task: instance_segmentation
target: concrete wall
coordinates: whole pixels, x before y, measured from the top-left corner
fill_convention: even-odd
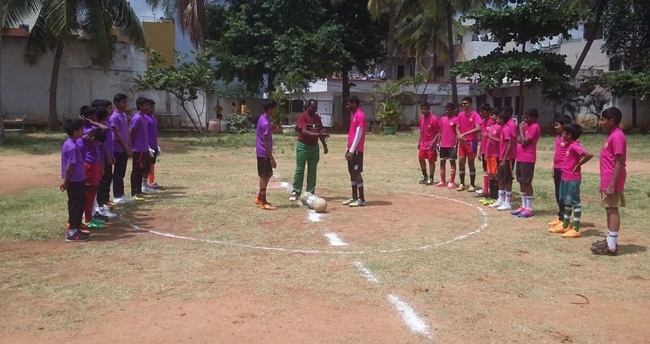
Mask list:
[[[171,21],[160,21],[156,22],[143,22],[142,26],[146,41],[150,48],[161,54],[164,62],[159,65],[163,67],[172,66],[176,65],[175,46],[175,24]],[[147,56],[147,63],[151,57]]]

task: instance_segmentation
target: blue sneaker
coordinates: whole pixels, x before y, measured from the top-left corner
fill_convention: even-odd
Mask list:
[[[525,208],[521,207],[519,207],[519,208],[510,212],[511,215],[515,215],[517,216],[525,210]]]
[[[357,200],[352,198],[351,198],[347,200],[342,202],[342,205],[351,205],[353,203],[357,202]]]
[[[366,202],[367,201],[363,200],[359,199],[360,200],[356,200],[356,201],[349,204],[350,207],[358,207],[365,206]]]
[[[68,232],[65,241],[68,242],[83,242],[88,240],[89,236],[89,235],[77,229],[71,229],[73,230],[68,230]]]

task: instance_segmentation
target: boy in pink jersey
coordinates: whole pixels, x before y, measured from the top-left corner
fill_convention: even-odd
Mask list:
[[[577,140],[582,135],[582,127],[574,122],[563,126],[564,131],[563,136],[566,143],[567,141],[567,148],[564,159],[561,166],[562,172],[562,179],[560,187],[560,196],[565,205],[565,212],[562,226],[562,230],[554,231],[554,233],[563,233],[562,238],[577,238],[581,237],[580,228],[581,206],[580,196],[581,174],[581,166],[594,156],[583,149]],[[573,213],[573,228],[569,227],[572,211]]]
[[[452,103],[448,103],[445,108],[445,115],[440,119],[441,129],[438,142],[440,159],[440,173],[441,181],[433,186],[440,187],[447,186],[448,189],[454,189],[455,187],[454,181],[456,172],[456,134],[457,118],[455,114],[456,105]],[[450,160],[451,173],[449,183],[446,182],[446,160]]]
[[[365,115],[359,107],[360,102],[357,96],[351,96],[347,101],[347,108],[352,115],[350,122],[350,127],[348,137],[347,149],[345,157],[348,163],[348,171],[351,179],[352,197],[342,204],[352,207],[356,207],[365,206],[366,202],[364,194],[364,188],[362,175],[363,169],[363,155],[365,142],[366,124],[366,120]]]
[[[487,168],[487,163],[485,158],[487,151],[488,140],[487,136],[489,127],[493,124],[491,117],[492,113],[492,109],[490,105],[486,103],[482,105],[479,109],[479,113],[481,117],[481,130],[479,144],[479,150],[478,159],[482,162],[483,174],[483,188],[476,191],[478,197],[487,197],[489,193],[488,185],[489,183],[489,178]]]
[[[503,111],[499,108],[496,108],[491,111],[491,124],[488,128],[485,134],[487,140],[486,143],[486,155],[484,159],[489,180],[489,196],[485,195],[486,199],[482,200],[481,203],[488,206],[496,202],[498,198],[498,193],[499,187],[498,182],[499,154],[501,132],[502,126],[498,122],[498,115]]]
[[[537,120],[539,114],[537,109],[531,108],[526,110],[523,121],[518,127],[516,168],[516,176],[520,186],[521,205],[518,209],[511,212],[511,214],[524,218],[532,217],[534,215],[533,198],[533,189],[532,182],[534,175],[537,145],[541,135],[541,130]]]
[[[562,228],[563,218],[565,209],[563,200],[559,196],[559,192],[561,180],[561,166],[566,154],[567,144],[564,140],[563,135],[563,126],[572,122],[571,116],[563,115],[555,119],[554,126],[557,136],[555,140],[555,150],[553,164],[553,173],[555,196],[558,207],[558,219],[551,221],[547,224],[552,227],[550,231],[557,227]]]
[[[594,242],[591,247],[592,253],[600,255],[608,255],[615,256],[617,253],[617,240],[620,227],[620,222],[619,207],[625,207],[624,189],[626,176],[626,138],[623,132],[619,126],[622,119],[622,113],[617,107],[611,107],[602,112],[601,121],[602,127],[610,133],[606,138],[600,156],[600,180],[601,206],[606,208],[608,233],[607,239]]]
[[[516,158],[516,141],[517,137],[516,130],[516,125],[513,125],[512,117],[513,109],[506,105],[498,115],[497,124],[501,125],[501,132],[499,140],[499,154],[498,183],[498,197],[497,201],[490,205],[491,208],[495,208],[499,211],[506,211],[511,209],[511,194],[513,176],[512,171],[514,162]]]
[[[481,118],[479,114],[472,109],[472,97],[464,97],[461,104],[463,110],[457,115],[458,124],[455,132],[458,144],[459,170],[460,184],[456,191],[465,191],[465,162],[467,161],[470,173],[470,186],[466,189],[470,192],[476,191],[475,184],[475,177],[476,173],[475,166],[475,159],[478,153],[478,136],[481,130]]]
[[[418,143],[418,159],[422,173],[422,177],[419,184],[433,185],[433,176],[435,173],[435,162],[437,158],[436,150],[435,146],[437,141],[440,130],[440,124],[438,118],[430,112],[430,105],[424,102],[421,106],[421,116],[419,120],[420,136]],[[429,163],[429,174],[427,178],[426,163],[427,159]]]

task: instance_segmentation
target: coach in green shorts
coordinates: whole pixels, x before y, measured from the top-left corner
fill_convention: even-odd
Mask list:
[[[292,191],[289,200],[294,202],[301,193],[305,169],[305,164],[307,164],[307,182],[306,191],[311,193],[315,192],[316,181],[317,177],[317,167],[319,160],[319,148],[318,139],[323,143],[324,154],[328,153],[327,144],[325,140],[330,135],[324,132],[320,116],[316,113],[317,109],[317,100],[309,99],[306,111],[299,115],[297,122],[298,140],[296,150],[296,167]]]

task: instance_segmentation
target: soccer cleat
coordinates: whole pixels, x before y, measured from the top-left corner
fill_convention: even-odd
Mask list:
[[[116,205],[120,205],[125,204],[128,202],[122,197],[118,197],[114,198],[113,203]]]
[[[460,184],[456,190],[459,191],[465,191],[465,187],[464,184]]]
[[[446,183],[441,181],[441,182],[438,183],[433,185],[435,187],[445,187],[446,185]]]
[[[100,207],[98,211],[99,214],[106,217],[110,219],[117,217],[117,214],[114,213],[110,211],[110,210],[108,207],[104,206],[105,207]]]
[[[571,225],[570,224],[568,228],[564,228],[562,225],[562,223],[559,224],[547,230],[551,233],[562,234],[568,231],[573,229],[573,226]]]
[[[456,187],[455,183],[448,183],[447,186],[448,189],[455,189]]]
[[[362,200],[360,199],[356,201],[349,204],[350,207],[358,207],[365,206],[366,203],[365,200]]]
[[[496,208],[499,211],[507,211],[512,209],[512,207],[510,203],[508,203],[504,202],[503,204]]]
[[[562,238],[580,238],[581,236],[581,232],[577,231],[574,229],[570,229],[561,235]]]
[[[162,186],[161,186],[155,182],[153,184],[149,184],[148,186],[155,189],[160,188],[162,188]]]
[[[356,199],[351,198],[347,200],[343,202],[342,201],[342,205],[349,205],[357,201]]]
[[[489,206],[497,202],[497,200],[493,199],[488,199],[484,204],[484,205]]]
[[[289,201],[296,201],[298,197],[297,193],[295,192],[293,192],[290,194]]]
[[[525,218],[533,217],[534,215],[534,211],[527,209],[525,209],[517,215],[518,217]]]
[[[468,189],[467,187],[467,191],[470,192],[476,192],[476,190],[475,186],[471,185],[470,185]]]
[[[105,223],[103,223],[94,219],[93,220],[87,223],[86,225],[88,229],[101,229],[105,228]]]
[[[428,178],[425,184],[426,185],[433,185],[434,183],[433,178]]]
[[[144,198],[142,194],[137,194],[132,197],[133,201],[145,201],[145,196]]]
[[[256,198],[255,197],[254,203],[255,205],[260,206],[264,203],[260,200],[261,199]]]
[[[607,244],[606,245],[596,246],[592,245],[590,249],[593,254],[598,255],[616,256],[617,254],[617,247],[616,249],[612,251]]]
[[[479,195],[483,195],[484,194],[483,189],[478,189],[474,192]]]
[[[522,207],[519,207],[519,208],[510,212],[511,215],[518,215],[523,211],[526,209]]]
[[[603,240],[598,240],[592,243],[591,246],[594,247],[599,247],[604,245],[608,245],[607,240],[605,239],[601,239]]]
[[[496,208],[500,207],[503,203],[503,201],[500,201],[498,200],[488,206],[491,208]]]
[[[259,208],[265,210],[276,210],[277,208],[269,203],[265,203],[261,205],[260,204]]]
[[[99,220],[105,223],[109,221],[109,218],[98,213],[95,213],[93,216],[93,220]]]
[[[117,205],[114,202],[110,201],[109,201],[104,204],[104,207],[106,207],[110,210],[111,210]]]
[[[153,198],[153,196],[149,194],[143,192],[143,193],[136,195],[145,199],[149,199]]]
[[[428,178],[425,176],[421,176],[423,177],[419,180],[419,184],[424,184],[426,183]]]
[[[556,226],[560,224],[562,224],[562,220],[555,220],[548,222],[548,225],[552,227]]]
[[[153,194],[157,192],[154,188],[152,188],[147,185],[143,185],[142,188],[143,193],[149,194]]]
[[[75,230],[68,230],[68,232],[65,241],[68,242],[83,242],[88,240],[89,236],[88,234],[84,233],[79,230],[73,229]]]

